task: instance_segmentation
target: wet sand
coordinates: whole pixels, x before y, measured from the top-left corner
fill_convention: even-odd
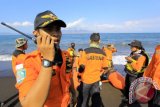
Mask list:
[[[0,77],[12,77],[13,76],[12,67],[11,61],[0,61]]]
[[[101,89],[101,94],[102,100],[104,107],[119,107],[119,106],[121,102],[121,98],[122,94],[121,91],[115,88],[109,83],[103,83],[102,90]],[[148,107],[147,104],[141,104],[141,107]],[[129,107],[138,107],[134,105],[132,106]]]
[[[11,100],[10,101],[7,101],[9,102],[5,104],[4,107],[13,107],[14,103],[13,105],[10,105],[11,103],[18,99],[18,95],[16,95],[18,93],[15,87],[15,82],[16,82],[14,78],[12,77],[1,77],[0,80],[0,86],[1,84],[0,91],[0,102],[5,102],[8,100],[6,99],[10,100],[9,99],[10,98],[15,95],[15,97]],[[14,106],[15,107],[20,107],[20,104],[19,103]]]

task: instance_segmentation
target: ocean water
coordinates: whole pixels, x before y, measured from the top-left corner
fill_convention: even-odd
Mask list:
[[[100,44],[101,48],[104,44],[111,43],[115,44],[116,48],[117,48],[118,52],[114,54],[113,60],[114,64],[124,64],[125,62],[125,61],[124,57],[130,54],[130,48],[127,44],[136,39],[141,41],[144,47],[149,55],[152,56],[153,53],[156,45],[158,45],[160,41],[160,33],[104,33],[102,34],[101,35],[101,46]],[[0,61],[7,61],[11,60],[11,55],[15,48],[15,39],[20,37],[24,37],[21,35],[0,35]],[[87,48],[89,45],[89,40],[90,34],[63,34],[62,36],[61,43],[60,45],[61,49],[66,50],[69,46],[71,42],[74,42],[76,45],[76,50],[78,50],[80,48]],[[28,43],[29,45],[29,47],[27,51],[25,52],[30,52],[35,49],[36,49],[36,46],[30,39]]]

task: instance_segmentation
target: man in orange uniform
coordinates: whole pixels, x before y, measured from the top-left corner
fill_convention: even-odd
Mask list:
[[[75,43],[71,43],[70,45],[71,45],[68,49],[67,51],[69,52],[70,56],[74,57],[75,55]]]
[[[107,46],[103,46],[102,49],[106,54],[107,55],[107,59],[109,62],[109,67],[113,67],[112,55],[114,52],[118,52],[117,51],[116,47],[112,44],[107,44]]]
[[[77,70],[75,71],[78,71],[79,63],[79,58],[81,57],[83,50],[81,47],[79,50],[78,48],[78,52],[76,57],[75,58],[74,64],[73,68]]]
[[[19,55],[22,56],[20,55],[25,56],[25,50],[27,50],[28,46],[27,42],[28,40],[24,38],[17,38],[15,42],[16,42],[16,47],[15,45],[16,48],[13,53],[12,56],[12,67],[14,70],[15,72],[15,68],[14,68],[16,65],[16,61]]]
[[[67,68],[66,59],[64,54],[59,47],[60,40],[62,35],[61,31],[61,27],[66,27],[66,26],[65,22],[59,19],[58,18],[55,14],[50,11],[45,11],[43,12],[38,14],[35,19],[34,24],[34,29],[35,29],[33,33],[35,35],[38,49],[22,57],[19,57],[14,72],[17,80],[16,87],[19,91],[19,97],[21,105],[25,107],[43,107],[41,106],[48,107],[68,107],[68,106],[70,102],[70,88],[72,91],[72,96],[74,99],[74,103],[76,99],[72,78],[72,73],[65,70],[71,70],[69,69],[65,69]]]
[[[131,52],[130,56],[126,57],[125,59],[127,60],[127,64],[125,65],[125,69],[124,69],[127,74],[126,73],[125,81],[125,85],[124,94],[126,98],[122,100],[123,103],[123,100],[126,104],[128,103],[129,95],[129,89],[132,82],[136,79],[140,77],[142,77],[144,70],[148,65],[149,61],[149,58],[147,54],[146,54],[141,42],[137,40],[132,41],[130,44],[127,44],[130,46]],[[136,102],[131,105],[133,105],[137,106],[140,104]],[[129,106],[131,106],[130,104]]]
[[[104,53],[102,49],[99,48],[100,41],[100,37],[99,33],[92,33],[90,37],[90,47],[85,49],[84,50],[79,60],[79,66],[80,64],[79,71],[81,74],[82,72],[81,79],[81,83],[78,90],[79,91],[78,102],[77,107],[87,107],[88,105],[88,101],[91,95],[92,101],[92,107],[101,107],[102,105],[102,103],[100,95],[100,88],[99,84],[100,80],[100,77],[104,70],[106,70],[108,66],[107,58],[105,53]]]
[[[155,49],[155,53],[153,54],[152,59],[146,70],[144,72],[144,77],[148,77],[152,78],[153,81],[157,83],[158,87],[157,92],[154,98],[148,103],[148,107],[160,107],[160,62],[159,64],[160,60],[160,45],[158,45]]]
[[[74,63],[76,55],[75,50],[75,43],[71,43],[70,45],[71,45],[67,50],[70,56],[70,58],[72,62],[72,65]]]
[[[20,54],[25,54],[25,50],[27,50],[28,46],[27,42],[28,40],[24,38],[17,38],[15,42],[16,42],[16,47],[15,45],[16,48],[14,52],[13,51],[13,55],[18,56]]]
[[[78,72],[79,64],[79,59],[81,56],[83,52],[83,50],[81,47],[79,50],[78,48],[78,52],[76,58],[75,56],[75,60],[73,64],[73,76],[75,89],[78,89],[76,88],[80,85],[81,77],[81,73]]]

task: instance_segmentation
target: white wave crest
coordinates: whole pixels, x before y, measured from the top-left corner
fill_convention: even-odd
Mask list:
[[[0,55],[0,61],[11,61],[12,57],[11,55]]]
[[[113,56],[113,64],[121,65],[125,65],[126,63],[125,57],[127,56],[123,55],[116,55],[118,56]]]
[[[123,55],[116,55],[118,56],[113,56],[113,63],[119,65],[125,65],[126,63],[125,57],[127,56]],[[11,55],[0,55],[0,61],[11,61],[12,57]]]

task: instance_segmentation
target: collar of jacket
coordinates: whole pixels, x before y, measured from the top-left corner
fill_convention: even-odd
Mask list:
[[[137,50],[139,51],[133,52],[139,54],[143,51],[141,50]]]
[[[96,44],[92,43],[91,42],[90,47],[100,48],[99,44]]]

